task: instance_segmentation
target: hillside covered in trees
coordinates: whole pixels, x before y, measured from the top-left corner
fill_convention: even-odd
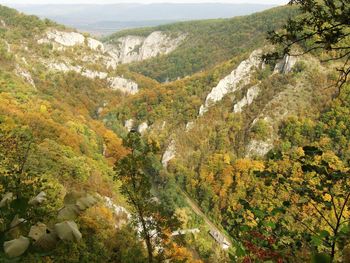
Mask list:
[[[48,20],[43,20],[0,5],[0,262],[241,262],[350,262],[350,179],[349,175],[350,141],[350,87],[347,77],[349,33],[348,21],[342,17],[350,12],[347,1],[321,1],[314,3],[320,12],[316,18],[308,20],[312,9],[299,0],[299,6],[280,7],[252,15],[230,19],[194,21],[119,32],[100,41]],[[316,24],[317,37],[297,26],[300,18],[306,25]]]

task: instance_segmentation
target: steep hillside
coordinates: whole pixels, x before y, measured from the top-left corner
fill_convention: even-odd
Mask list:
[[[295,15],[296,10],[292,8],[281,7],[248,16],[229,19],[209,20],[179,23],[151,28],[122,31],[110,36],[105,39],[105,43],[117,45],[127,36],[149,36],[152,32],[157,31],[163,32],[171,37],[179,34],[187,36],[180,47],[170,54],[166,56],[161,56],[145,62],[129,65],[131,70],[145,75],[162,82],[184,77],[209,68],[225,61],[246,51],[252,51],[263,44],[267,31],[279,28],[286,21],[289,16]]]
[[[116,77],[107,64],[110,58],[97,51],[100,43],[91,39],[50,22],[21,14],[14,10],[0,6],[0,156],[1,228],[0,237],[1,243],[0,262],[8,262],[11,258],[26,253],[19,259],[28,262],[43,262],[49,260],[60,262],[103,262],[115,257],[108,243],[114,247],[123,246],[128,237],[134,239],[135,249],[140,246],[134,231],[116,233],[127,221],[128,213],[121,205],[128,207],[118,189],[119,181],[113,181],[113,164],[127,153],[120,138],[96,118],[110,101],[121,101],[130,92],[139,89],[131,81]],[[38,251],[50,256],[43,256],[38,259]],[[75,233],[70,236],[66,231],[70,229]],[[72,239],[80,241],[71,245]],[[91,235],[97,231],[100,235]],[[96,62],[97,58],[104,63]]]
[[[338,63],[320,61],[328,55],[319,51],[296,57],[287,56],[273,63],[264,64],[261,56],[275,48],[265,42],[266,31],[277,28],[299,11],[288,7],[277,8],[249,16],[229,19],[186,22],[151,28],[125,31],[113,35],[101,42],[86,34],[0,6],[0,217],[1,261],[17,260],[27,262],[144,262],[152,256],[159,261],[171,258],[172,262],[294,262],[295,257],[306,263],[315,253],[329,250],[329,243],[340,235],[335,259],[340,261],[347,256],[349,207],[345,204],[342,209],[344,228],[338,233],[340,219],[334,220],[332,208],[344,202],[346,196],[349,155],[349,86],[347,82],[338,95],[334,86]],[[317,218],[319,208],[327,220],[320,223]],[[312,235],[305,232],[304,226],[315,231]]]

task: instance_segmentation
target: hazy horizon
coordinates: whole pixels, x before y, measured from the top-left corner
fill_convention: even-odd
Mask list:
[[[179,3],[183,4],[202,3],[214,3],[237,4],[258,4],[265,5],[263,4],[270,5],[281,5],[286,4],[290,1],[286,0],[266,0],[262,2],[261,0],[221,0],[217,1],[213,0],[192,0],[188,1],[184,0],[142,0],[144,1],[138,0],[103,0],[99,1],[93,0],[74,0],[76,1],[68,0],[59,0],[61,1],[53,0],[0,0],[0,4],[3,4],[11,6],[16,5],[44,5],[48,4],[61,5],[89,4],[96,5],[123,4],[131,4],[135,3],[140,4],[165,3]]]
[[[7,5],[27,14],[36,15],[42,18],[47,18],[64,25],[75,28],[83,32],[88,32],[97,35],[107,35],[125,29],[153,26],[183,21],[224,18],[229,18],[237,16],[247,15],[258,12],[277,6],[277,4],[259,3],[251,3],[256,0],[236,0],[215,2],[203,0],[195,0],[184,3],[180,0],[149,0],[141,2],[136,0],[129,1],[115,0],[105,0],[97,2],[90,0],[80,0],[68,3],[67,0],[63,0],[59,2],[51,0],[40,0],[33,2],[33,0],[11,0],[11,4]],[[281,0],[271,0],[268,2],[284,2]],[[6,2],[9,0],[0,0],[0,3]]]

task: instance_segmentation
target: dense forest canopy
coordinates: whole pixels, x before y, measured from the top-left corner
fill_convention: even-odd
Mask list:
[[[243,17],[187,22],[120,32],[107,37],[103,43],[59,25],[0,5],[0,262],[165,262],[346,262],[350,262],[350,177],[350,84],[346,77],[349,3],[345,1],[306,1],[292,1],[293,6],[281,7]],[[162,32],[171,39],[183,34],[184,40],[169,53],[157,54],[147,59],[113,66],[109,50],[117,45],[121,37],[146,37],[155,32]],[[135,93],[128,93],[110,85],[117,78],[137,86]],[[280,59],[264,64],[262,59],[263,54],[275,55]],[[342,89],[337,90],[339,70],[343,65]]]

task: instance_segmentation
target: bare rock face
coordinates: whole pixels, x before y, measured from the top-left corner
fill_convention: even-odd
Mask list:
[[[104,47],[103,43],[95,39],[89,37],[87,38],[83,35],[79,33],[73,32],[68,32],[55,30],[51,30],[51,31],[46,32],[46,36],[43,38],[38,40],[39,45],[40,44],[47,43],[54,43],[60,45],[64,47],[71,47],[79,45],[85,45],[85,44],[91,49],[103,53],[105,48]],[[59,50],[62,48],[55,48]]]
[[[254,87],[249,88],[246,94],[243,99],[238,102],[234,106],[234,113],[238,113],[242,112],[244,107],[247,106],[248,106],[253,103],[254,99],[259,95],[260,91],[260,89],[258,85],[252,86]]]
[[[53,31],[48,31],[45,38],[38,40],[39,45],[40,44],[45,43],[49,43],[53,41],[59,44],[67,47],[71,47],[76,45],[80,45],[84,44],[85,40],[85,38],[82,34],[74,32],[67,32],[55,30],[51,30]]]
[[[147,131],[149,126],[148,126],[147,122],[145,122],[141,123],[138,127],[138,132],[142,134],[146,132]]]
[[[9,54],[11,51],[11,45],[6,41],[5,40],[6,50]]]
[[[186,132],[188,132],[193,129],[194,125],[194,123],[195,122],[191,121],[187,123],[185,128]]]
[[[0,23],[2,27],[6,27],[6,24],[4,20],[0,20]]]
[[[274,145],[273,144],[273,139],[265,141],[259,140],[252,140],[247,147],[247,154],[245,154],[249,157],[260,156],[265,156],[269,151],[273,149]]]
[[[115,205],[112,199],[108,197],[104,197],[106,205],[108,208],[112,209],[113,213],[117,214],[115,215],[125,214],[129,220],[132,216],[131,215],[128,211],[128,210],[121,206]]]
[[[103,43],[99,41],[92,38],[87,38],[87,44],[89,48],[93,50],[98,51],[104,52],[104,47]]]
[[[176,145],[175,140],[172,140],[168,146],[164,154],[163,153],[162,162],[164,168],[167,168],[169,162],[176,157]]]
[[[297,58],[293,56],[287,55],[285,55],[283,59],[279,62],[276,65],[274,70],[274,74],[278,73],[285,74],[286,74],[292,71],[292,69],[296,63],[297,62]]]
[[[82,67],[78,65],[74,66],[68,63],[60,62],[54,63],[56,62],[43,62],[47,67],[52,70],[67,73],[65,72],[73,71],[86,77],[92,79],[98,78],[101,79],[107,79],[110,88],[114,90],[119,90],[127,94],[135,95],[139,91],[137,83],[127,79],[120,77],[112,77],[108,78],[108,73],[106,72],[93,71]]]
[[[133,62],[139,60],[139,51],[143,43],[144,39],[143,37],[135,36],[124,36],[126,37],[119,38],[117,42],[118,42],[117,46],[107,46],[107,51],[111,57],[113,57],[117,63],[121,64]]]
[[[115,90],[119,90],[125,93],[133,95],[137,93],[138,93],[139,89],[138,90],[138,85],[137,83],[130,80],[119,77],[112,77],[114,78],[109,78],[108,80],[110,84],[110,87]]]
[[[244,85],[249,84],[251,74],[254,68],[258,68],[261,63],[260,56],[262,51],[258,50],[253,52],[248,59],[243,61],[236,69],[232,71],[230,75],[227,76],[219,82],[217,86],[213,88],[211,92],[208,95],[206,99],[205,104],[201,106],[199,112],[199,116],[201,116],[208,111],[209,107],[217,102],[221,101],[226,94],[236,91]]]
[[[134,120],[132,119],[128,119],[130,120],[126,120],[125,123],[124,127],[129,131],[127,132],[130,132],[134,126]]]
[[[185,38],[185,35],[180,35],[176,38],[172,38],[168,36],[164,33],[160,31],[155,31],[146,37],[136,36],[127,36],[119,38],[116,45],[108,45],[106,49],[110,56],[114,58],[119,64],[132,63],[130,62],[140,61],[154,57],[163,54],[167,54],[171,52],[177,48]]]
[[[74,66],[67,63],[49,63],[47,64],[48,68],[49,68],[56,71],[65,72],[73,71],[77,73],[81,74],[81,75],[91,79],[99,78],[102,79],[106,79],[108,75],[106,72],[99,72],[86,69],[80,66]]]
[[[184,35],[177,36],[179,37],[173,39],[169,37],[164,33],[160,31],[156,31],[152,33],[145,39],[140,52],[140,60],[144,60],[149,58],[154,57],[160,54],[167,54],[175,50],[178,46],[185,39]]]
[[[30,73],[26,70],[22,68],[17,65],[15,71],[16,75],[17,75],[22,78],[23,78],[24,82],[25,81],[32,86],[35,87],[35,84]]]

